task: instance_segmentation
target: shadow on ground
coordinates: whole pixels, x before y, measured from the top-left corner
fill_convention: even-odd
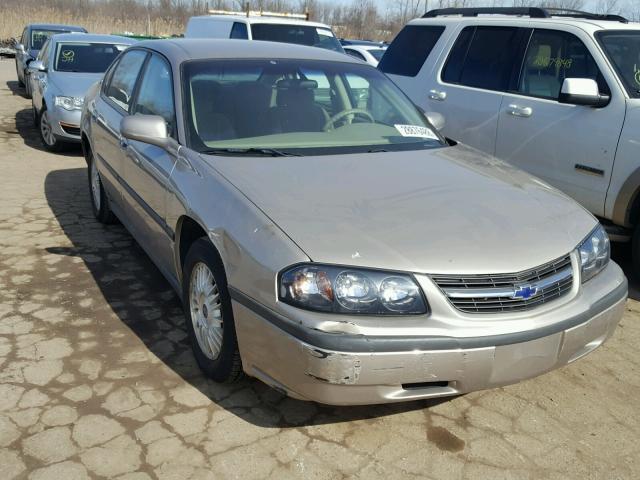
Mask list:
[[[222,407],[251,423],[265,427],[283,427],[346,422],[360,419],[375,418],[428,407],[448,400],[421,401],[377,406],[335,407],[316,405],[289,399],[257,380],[248,378],[235,385],[221,385],[204,378],[192,356],[179,300],[156,267],[121,225],[104,226],[94,220],[90,205],[87,181],[87,170],[82,168],[51,171],[44,182],[47,201],[63,231],[72,243],[72,247],[47,248],[48,253],[81,258],[91,274],[92,279],[81,280],[87,275],[74,275],[74,288],[95,289],[96,285],[113,312],[151,351],[176,373]],[[112,352],[108,341],[100,347],[115,365],[119,356],[126,353],[121,346],[114,346]],[[264,414],[257,416],[241,405],[259,405]],[[309,411],[310,407],[315,412],[310,416],[291,415],[292,411]]]
[[[10,133],[17,133],[23,140],[26,146],[42,151],[47,151],[44,147],[37,127],[35,127],[33,113],[31,107],[17,112],[15,116],[15,132]],[[63,151],[56,153],[58,155],[73,157],[77,157],[82,155],[80,144],[68,144]]]

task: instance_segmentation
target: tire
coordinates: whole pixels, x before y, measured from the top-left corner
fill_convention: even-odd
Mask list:
[[[93,213],[96,219],[103,224],[111,224],[115,222],[116,218],[110,208],[108,196],[107,196],[101,181],[100,176],[91,153],[90,151],[87,158],[88,168],[88,181],[89,191]]]
[[[28,100],[32,98],[32,96],[29,79],[27,74],[25,70],[24,75],[24,82],[23,82],[25,89],[25,96]]]
[[[37,128],[39,127],[39,117],[38,112],[32,102],[32,112],[33,122],[33,126]]]
[[[182,289],[184,310],[193,352],[199,367],[206,376],[219,383],[234,383],[243,377],[242,363],[238,347],[232,308],[223,264],[216,250],[205,236],[194,242],[187,254],[183,269]],[[215,321],[220,317],[220,322]]]
[[[25,84],[23,80],[21,79],[20,78],[18,72],[19,72],[18,65],[17,60],[16,63],[16,71],[17,79],[19,87],[25,88]]]
[[[632,238],[631,246],[632,267],[633,273],[636,279],[640,279],[640,223],[634,227]]]
[[[46,106],[43,107],[38,117],[38,128],[41,140],[46,150],[53,152],[59,152],[64,150],[67,146],[67,144],[55,137],[48,116]]]

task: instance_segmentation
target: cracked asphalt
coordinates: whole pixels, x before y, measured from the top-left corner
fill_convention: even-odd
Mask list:
[[[90,210],[85,163],[78,149],[58,156],[44,152],[31,120],[31,104],[17,84],[13,60],[1,60],[0,65],[0,367],[0,479],[69,480],[90,478],[147,479],[359,478],[364,479],[640,479],[640,303],[630,298],[625,316],[611,342],[574,364],[518,385],[437,401],[363,407],[328,407],[289,399],[253,379],[231,386],[218,385],[202,377],[191,354],[180,304],[162,276],[121,225],[103,226],[95,222]],[[615,246],[614,257],[628,269],[628,248]],[[631,297],[639,299],[638,291],[632,286]]]

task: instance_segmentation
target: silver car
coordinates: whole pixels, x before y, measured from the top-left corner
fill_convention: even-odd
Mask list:
[[[92,84],[100,80],[106,70],[119,54],[136,41],[132,39],[113,35],[100,35],[81,33],[54,34],[48,39],[39,53],[37,59],[29,64],[29,79],[32,96],[32,105],[34,124],[38,127],[43,144],[49,151],[59,151],[70,143],[80,143],[80,121],[84,95]]]
[[[572,200],[530,175],[464,146],[445,140],[398,88],[379,71],[345,55],[314,48],[270,43],[188,39],[144,42],[128,49],[86,96],[82,120],[82,142],[88,166],[88,179],[95,216],[103,223],[119,217],[182,298],[195,357],[203,371],[215,381],[234,381],[244,372],[291,396],[331,404],[369,404],[445,396],[517,382],[572,362],[595,349],[611,336],[625,309],[627,282],[619,267],[609,259],[609,240],[595,218]]]

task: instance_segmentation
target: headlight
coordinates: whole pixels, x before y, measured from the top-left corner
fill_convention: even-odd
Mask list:
[[[420,288],[412,276],[407,274],[391,273],[365,269],[308,264],[293,267],[283,272],[279,279],[279,297],[281,301],[300,308],[323,312],[349,314],[388,315],[410,315],[425,314],[427,310],[427,303]]]
[[[598,225],[587,237],[578,248],[580,256],[581,266],[581,278],[583,283],[591,279],[606,267],[610,258],[610,242],[607,234],[602,226]]]
[[[84,99],[80,97],[56,96],[55,99],[55,106],[58,106],[64,109],[69,111],[78,110],[82,110]]]

